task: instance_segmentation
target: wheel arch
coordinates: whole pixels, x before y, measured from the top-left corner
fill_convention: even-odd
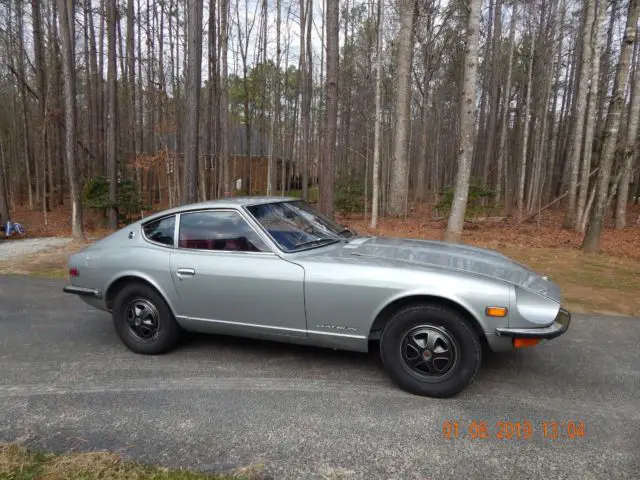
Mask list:
[[[172,304],[168,297],[156,283],[142,275],[134,273],[128,273],[120,276],[111,281],[105,291],[104,297],[105,299],[105,307],[108,311],[112,311],[114,301],[119,292],[126,286],[132,283],[139,283],[150,287],[164,299],[175,318],[176,314]]]
[[[461,304],[449,298],[435,295],[421,294],[416,294],[394,299],[383,307],[376,316],[369,332],[368,341],[379,341],[384,328],[391,319],[394,313],[407,306],[420,304],[439,305],[452,309],[464,317],[468,322],[473,331],[476,333],[481,342],[486,342],[486,335],[479,321],[469,309]]]

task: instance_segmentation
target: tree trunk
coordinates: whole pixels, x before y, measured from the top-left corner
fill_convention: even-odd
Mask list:
[[[192,203],[197,200],[198,163],[199,143],[200,94],[201,86],[202,36],[203,0],[188,0],[187,8],[188,24],[187,34],[188,38],[187,57],[188,69],[186,75],[186,117],[184,151],[184,170],[182,196],[182,204]]]
[[[300,86],[302,107],[301,110],[302,138],[301,145],[302,149],[301,153],[302,171],[302,199],[308,202],[308,179],[309,157],[310,148],[309,144],[310,114],[310,102],[312,92],[307,89],[307,77],[308,75],[307,56],[310,52],[306,51],[307,34],[306,30],[307,16],[311,16],[310,1],[306,0],[300,0],[300,60],[298,81]]]
[[[50,158],[48,150],[47,123],[46,119],[47,111],[46,71],[44,58],[42,29],[42,18],[40,5],[40,1],[36,0],[31,0],[35,66],[39,100],[41,133],[43,138],[41,152],[42,164],[45,168],[42,177],[43,197],[42,195],[43,206],[43,210],[46,214],[49,204],[46,193],[47,189],[46,187],[47,183],[46,172],[51,171],[46,165],[46,158]]]
[[[383,49],[383,31],[384,7],[383,0],[378,0],[377,9],[378,9],[377,30],[377,49],[376,72],[375,128],[374,139],[373,165],[372,178],[372,199],[371,228],[376,228],[379,211],[379,193],[380,181],[379,177],[382,142],[382,129],[383,113],[382,108],[383,100],[382,79],[383,59],[382,55]]]
[[[220,106],[219,110],[220,114],[220,162],[222,166],[223,173],[222,177],[222,189],[226,197],[230,192],[229,159],[229,116],[228,109],[229,105],[228,94],[228,29],[227,25],[228,21],[228,12],[229,0],[220,0],[220,62],[221,66],[220,85]]]
[[[320,211],[329,217],[333,217],[334,205],[333,193],[334,189],[334,170],[336,151],[338,96],[339,31],[339,0],[327,0],[326,27],[327,42],[326,55],[327,60],[326,89],[326,123],[324,153],[321,175],[320,206]]]
[[[75,36],[75,13],[73,0],[57,0],[59,8],[60,34],[62,47],[64,80],[65,114],[65,137],[66,165],[72,209],[71,215],[72,233],[74,240],[84,240],[84,234],[82,220],[82,209],[80,192],[76,175],[76,95],[75,88],[76,82],[74,42]]]
[[[396,112],[396,123],[394,140],[393,161],[391,174],[390,195],[388,207],[388,214],[398,216],[405,213],[408,194],[409,144],[411,90],[411,69],[413,54],[413,36],[417,2],[413,0],[403,0],[400,10],[401,14],[401,23],[398,42],[397,89],[395,112]]]
[[[599,251],[609,187],[612,166],[625,98],[625,92],[627,84],[629,62],[637,35],[637,25],[640,8],[640,0],[629,0],[627,21],[621,48],[612,95],[607,116],[604,133],[604,140],[597,183],[597,191],[595,203],[588,227],[581,248],[588,253],[595,253]]]
[[[578,196],[577,207],[574,223],[574,228],[579,232],[583,233],[586,222],[584,219],[588,214],[585,210],[589,188],[588,176],[591,169],[594,133],[596,125],[598,100],[599,98],[597,89],[599,82],[600,61],[601,41],[600,36],[605,19],[606,7],[605,1],[600,1],[597,9],[597,18],[592,35],[592,57],[591,62],[592,66],[590,88],[588,100],[587,113],[584,135],[584,143],[582,159],[581,176],[581,185]]]
[[[513,61],[515,46],[515,29],[517,18],[517,6],[514,5],[511,16],[509,40],[510,45],[509,50],[509,54],[507,68],[507,77],[506,84],[503,95],[503,105],[501,117],[500,137],[497,167],[498,168],[496,184],[495,204],[499,206],[502,199],[503,188],[505,173],[505,164],[507,156],[506,154],[507,144],[506,144],[508,128],[508,121],[510,105],[513,66]]]
[[[494,151],[496,132],[496,123],[498,119],[499,109],[499,81],[500,77],[499,66],[500,52],[502,29],[502,0],[497,0],[495,6],[494,31],[492,41],[492,53],[491,72],[489,94],[489,99],[490,105],[488,123],[484,136],[486,144],[485,147],[483,167],[483,178],[486,183],[489,176],[490,165],[494,160]]]
[[[2,137],[0,134],[0,225],[5,225],[9,217],[9,210],[7,200],[5,185],[5,170],[6,166],[4,146],[2,141]]]
[[[129,129],[128,133],[129,137],[129,153],[134,161],[136,157],[136,113],[135,62],[134,14],[134,0],[128,0],[127,5],[127,34],[126,39],[127,73],[128,79],[127,83],[128,99],[127,112]]]
[[[445,235],[445,241],[458,242],[462,234],[468,196],[473,150],[474,123],[476,111],[476,87],[475,82],[478,63],[480,13],[482,0],[469,0],[468,4],[469,8],[466,38],[463,85],[460,108],[460,125],[458,137],[457,170],[455,189],[451,210]]]
[[[107,49],[108,61],[107,86],[108,90],[107,95],[108,102],[107,109],[107,175],[109,183],[109,209],[108,228],[112,230],[117,229],[118,223],[117,196],[117,184],[118,180],[117,169],[117,95],[116,32],[116,7],[115,2],[108,2],[107,7]]]
[[[634,64],[633,75],[631,83],[631,102],[623,163],[617,200],[615,222],[615,228],[619,230],[624,228],[626,224],[626,210],[629,194],[629,187],[634,159],[638,151],[638,133],[640,118],[640,50],[636,39],[636,56]]]
[[[587,97],[591,75],[591,70],[592,50],[591,46],[592,26],[594,22],[596,0],[586,0],[583,32],[579,79],[576,102],[574,126],[569,156],[569,188],[567,210],[566,208],[564,223],[565,228],[571,228],[575,225],[576,207],[576,198],[578,177],[583,139],[583,134],[586,117],[586,109]]]
[[[530,49],[529,56],[527,90],[526,98],[523,109],[524,120],[523,129],[523,137],[518,187],[517,202],[518,220],[522,220],[524,213],[524,201],[525,181],[527,165],[528,151],[529,130],[531,118],[531,99],[533,87],[532,83],[534,63],[535,50],[536,32],[532,27],[530,42]]]

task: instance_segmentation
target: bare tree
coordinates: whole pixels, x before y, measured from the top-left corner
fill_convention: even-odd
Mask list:
[[[382,81],[383,57],[383,38],[384,0],[378,0],[377,7],[377,43],[376,76],[376,101],[375,124],[373,162],[372,183],[372,201],[371,228],[376,228],[379,211],[379,189],[380,183],[379,174],[380,166],[382,125],[383,119],[382,105],[383,101]]]
[[[75,14],[74,0],[57,0],[60,13],[59,19],[60,23],[60,32],[63,60],[65,111],[65,142],[66,166],[72,209],[71,214],[72,234],[75,239],[80,240],[84,239],[84,234],[82,220],[82,208],[80,194],[76,172],[76,75],[74,64]]]
[[[228,86],[228,30],[229,6],[229,0],[219,0],[220,12],[219,16],[220,22],[220,63],[221,67],[220,82],[220,117],[219,121],[220,125],[220,157],[222,161],[221,167],[223,172],[221,176],[222,188],[225,196],[229,195],[230,191],[229,156],[229,116],[228,107],[229,103]]]
[[[600,34],[605,20],[606,4],[604,1],[600,1],[597,7],[596,21],[593,28],[591,41],[592,47],[592,55],[591,64],[592,66],[586,117],[584,136],[584,149],[582,157],[582,165],[580,175],[580,188],[578,196],[577,207],[574,219],[574,228],[580,232],[584,232],[585,218],[589,214],[585,209],[589,184],[589,174],[591,170],[591,160],[593,149],[593,140],[597,117],[598,93],[601,43]]]
[[[460,106],[460,121],[457,160],[457,171],[454,196],[445,236],[446,241],[459,242],[462,233],[468,197],[474,142],[474,125],[476,109],[476,76],[478,60],[480,12],[482,0],[469,0],[468,5],[468,14],[465,53],[463,89]]]
[[[524,213],[524,202],[525,182],[527,167],[528,149],[528,145],[531,117],[531,99],[533,87],[533,74],[535,53],[536,29],[532,24],[530,39],[529,37],[530,46],[528,66],[527,95],[523,108],[524,123],[523,121],[523,134],[522,149],[520,161],[520,169],[517,196],[518,219],[522,220]],[[533,19],[531,16],[530,20],[533,25]]]
[[[327,0],[326,23],[327,46],[326,51],[327,66],[326,83],[326,123],[324,152],[322,168],[320,179],[320,209],[325,215],[333,216],[334,204],[333,194],[334,190],[334,170],[336,150],[338,99],[339,27],[339,0]]]
[[[117,85],[116,44],[116,6],[115,2],[107,2],[107,38],[108,74],[107,99],[108,103],[107,110],[107,168],[109,184],[109,214],[108,227],[113,230],[117,229],[118,222],[117,199],[117,129],[116,125],[117,121]]]
[[[4,146],[2,140],[2,136],[0,136],[0,223],[4,224],[9,218],[9,210],[7,200],[5,184],[6,181],[5,176],[5,168],[6,164]]]
[[[500,122],[501,124],[500,132],[499,149],[497,163],[497,175],[495,201],[497,206],[501,203],[505,174],[506,148],[507,132],[508,126],[507,122],[510,105],[512,81],[513,61],[515,46],[515,29],[517,17],[517,7],[514,3],[511,14],[509,41],[510,44],[507,68],[507,77],[506,84],[503,95],[503,105]]]
[[[604,139],[597,182],[597,191],[595,204],[586,233],[581,246],[582,250],[588,253],[595,253],[599,251],[610,182],[611,171],[625,99],[625,93],[629,72],[629,64],[637,34],[637,26],[640,9],[640,0],[629,0],[626,25],[616,72],[614,86],[606,120],[604,132]]]
[[[569,161],[569,186],[568,201],[564,222],[565,228],[570,228],[575,225],[577,185],[583,139],[582,135],[586,119],[587,107],[587,97],[591,75],[592,47],[592,28],[594,21],[596,0],[586,0],[584,7],[585,11],[583,29],[579,79],[576,102],[575,121],[573,139],[571,143]]]
[[[197,200],[198,161],[199,147],[200,90],[201,86],[202,41],[203,27],[202,28],[203,0],[188,0],[188,25],[187,30],[188,42],[187,57],[188,67],[186,79],[187,84],[186,101],[185,149],[184,153],[185,161],[182,195],[182,203],[191,203]]]
[[[393,164],[391,173],[390,194],[388,208],[388,213],[392,215],[400,215],[406,212],[406,208],[408,192],[408,180],[409,158],[408,154],[409,142],[410,109],[411,95],[411,69],[414,45],[413,39],[417,2],[413,0],[402,0],[400,4],[401,23],[399,35],[398,60],[397,66],[396,123],[394,142]]]
[[[640,119],[640,50],[637,39],[635,47],[636,51],[632,80],[631,83],[631,98],[624,156],[624,160],[622,163],[622,171],[620,175],[620,184],[617,199],[615,223],[615,229],[623,229],[626,225],[626,210],[629,194],[629,185],[631,181],[631,177],[634,158],[637,154],[638,148],[638,134]]]

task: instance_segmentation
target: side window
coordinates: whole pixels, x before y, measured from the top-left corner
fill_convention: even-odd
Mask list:
[[[179,247],[192,249],[253,252],[266,252],[270,250],[255,231],[238,212],[228,211],[207,211],[181,214],[179,230]]]
[[[170,216],[145,224],[143,227],[144,236],[149,240],[158,243],[170,246],[174,246],[175,216]]]

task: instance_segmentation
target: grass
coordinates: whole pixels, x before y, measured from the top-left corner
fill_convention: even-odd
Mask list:
[[[26,480],[31,479],[48,480],[222,480],[257,479],[260,473],[260,468],[247,469],[237,475],[215,475],[199,473],[183,470],[173,470],[142,465],[124,460],[116,454],[108,452],[103,452],[48,454],[31,451],[18,444],[0,444],[0,480]]]
[[[552,249],[507,247],[501,249],[503,253],[528,266],[541,274],[545,274],[560,285],[567,307],[572,311],[586,313],[618,314],[636,316],[640,316],[640,260],[625,258],[604,254],[592,255],[568,248],[556,248]]]

